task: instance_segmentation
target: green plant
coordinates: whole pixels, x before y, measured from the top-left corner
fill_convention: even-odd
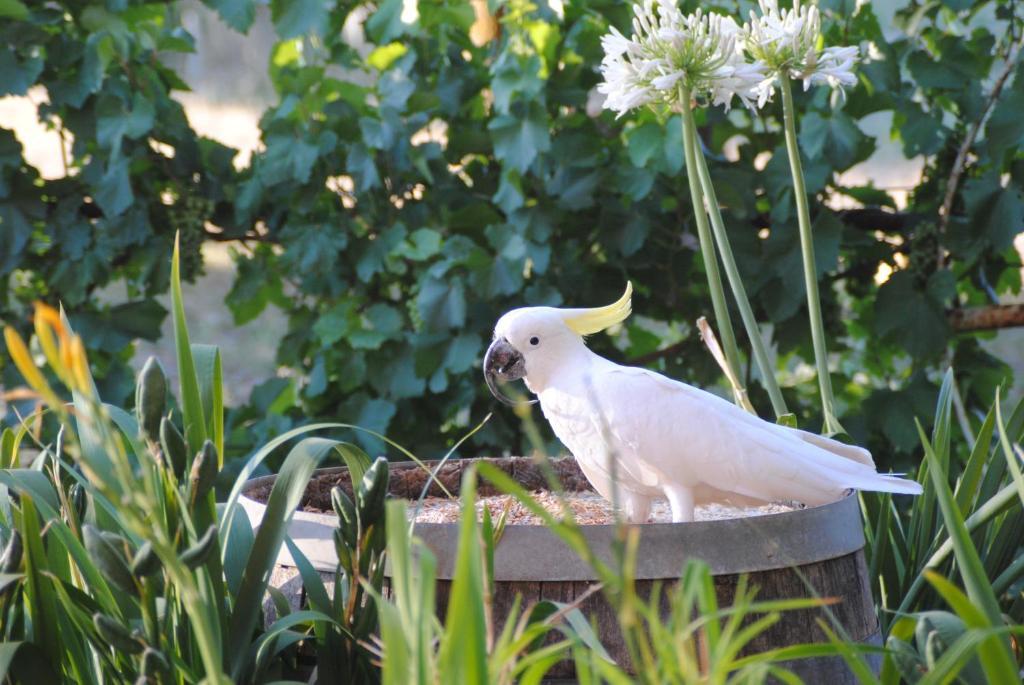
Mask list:
[[[381,457],[372,462],[357,446],[346,444],[337,447],[352,477],[355,498],[350,498],[339,485],[331,491],[332,506],[339,519],[339,526],[335,533],[335,549],[339,562],[331,593],[327,589],[323,580],[299,548],[287,537],[285,542],[300,573],[308,608],[336,618],[336,623],[322,623],[314,626],[317,682],[327,683],[338,682],[367,683],[380,682],[379,668],[373,663],[373,652],[368,648],[378,631],[376,599],[382,594],[386,540],[385,497],[388,489],[389,473],[387,461]],[[302,633],[292,633],[292,639],[303,639]]]
[[[861,495],[866,517],[867,558],[883,626],[906,613],[933,608],[937,598],[926,580],[927,571],[955,581],[964,577],[964,565],[957,559],[954,532],[943,508],[937,477],[952,488],[957,514],[962,517],[981,562],[987,583],[991,584],[998,597],[1001,608],[1019,622],[1024,620],[1024,614],[1013,590],[1024,577],[1024,551],[1020,543],[1024,522],[1021,485],[1016,477],[1019,443],[1024,431],[1024,403],[1019,403],[1008,419],[1004,418],[999,397],[976,428],[964,427],[977,437],[971,443],[952,440],[955,429],[952,416],[953,371],[945,377],[935,417],[935,427],[930,439],[920,438],[925,452],[934,456],[922,462],[917,478],[925,485],[924,495],[914,499],[906,511],[899,510],[889,496]]]
[[[150,362],[140,374],[135,416],[101,401],[91,379],[82,342],[59,313],[40,304],[35,315],[36,338],[54,375],[71,390],[73,414],[32,360],[23,341],[11,327],[4,330],[9,352],[35,393],[46,401],[54,440],[44,444],[30,468],[19,468],[22,443],[34,437],[27,422],[18,431],[5,430],[0,445],[0,535],[6,544],[0,601],[0,635],[5,655],[0,677],[86,683],[140,679],[144,682],[259,682],[290,669],[289,648],[301,639],[337,647],[337,635],[325,625],[345,632],[360,621],[372,623],[374,611],[339,610],[331,604],[282,616],[264,628],[262,607],[268,580],[291,519],[312,472],[323,459],[337,451],[354,470],[370,463],[358,449],[334,440],[307,437],[293,444],[270,493],[265,514],[255,532],[236,498],[251,471],[276,448],[322,424],[284,434],[254,452],[223,506],[215,504],[213,484],[219,470],[218,445],[223,439],[219,351],[189,343],[180,293],[178,253],[175,249],[171,272],[183,430],[168,418],[166,381],[158,364]],[[366,469],[370,483],[357,489],[358,570],[379,585],[382,569],[382,493],[386,491],[386,470],[380,461]],[[323,651],[326,666],[345,661],[345,654]],[[345,584],[339,582],[336,598],[347,598]],[[346,565],[338,577],[357,570]]]
[[[411,536],[404,501],[388,503],[388,546],[392,567],[392,597],[376,595],[381,629],[379,647],[384,685],[445,682],[486,683],[539,682],[551,666],[567,656],[571,644],[587,645],[602,651],[589,632],[578,633],[573,626],[587,626],[578,609],[549,602],[528,607],[514,606],[500,631],[490,620],[489,587],[493,585],[493,551],[499,535],[487,513],[482,524],[473,515],[462,517],[455,569],[443,626],[434,616],[436,560],[431,551]],[[461,499],[465,511],[475,511],[476,475],[468,471],[462,482]],[[541,646],[546,636],[554,631],[558,617],[570,615],[574,620],[558,626],[566,639]]]
[[[779,619],[781,612],[822,605],[820,599],[755,602],[756,589],[740,583],[731,607],[719,607],[709,568],[699,560],[687,563],[678,582],[641,599],[633,589],[630,570],[635,565],[636,533],[626,538],[623,553],[612,566],[598,560],[584,542],[579,528],[570,518],[555,519],[532,496],[501,471],[485,463],[478,468],[480,475],[533,511],[578,554],[600,571],[603,581],[590,590],[603,593],[619,616],[621,628],[631,646],[635,677],[611,660],[579,608],[581,598],[569,605],[546,601],[529,606],[514,605],[503,627],[492,624],[493,549],[501,535],[502,523],[493,524],[486,506],[481,520],[469,515],[462,518],[453,580],[443,624],[434,619],[436,563],[433,553],[415,538],[402,500],[388,504],[388,551],[391,562],[392,596],[377,598],[381,629],[379,644],[384,685],[445,682],[476,683],[538,683],[558,661],[573,659],[580,682],[611,683],[641,683],[757,682],[769,676],[792,681],[792,677],[780,661],[838,653],[832,645],[796,645],[749,656],[739,656],[745,646]],[[464,512],[476,511],[476,467],[464,475],[460,498]]]
[[[195,135],[171,94],[184,86],[155,54],[194,48],[172,5],[91,1],[5,4],[2,94],[43,86],[50,95],[39,116],[60,134],[74,139],[64,179],[40,179],[11,133],[1,130],[0,208],[9,240],[0,245],[0,317],[20,328],[34,299],[62,303],[90,351],[102,397],[120,404],[132,391],[124,360],[133,337],[153,336],[164,311],[151,299],[167,283],[165,258],[175,228],[182,230],[183,275],[196,274],[201,239],[233,240],[240,271],[228,302],[241,323],[272,303],[289,311],[289,332],[278,353],[298,381],[274,380],[253,397],[253,406],[227,418],[227,447],[288,430],[306,417],[351,416],[354,423],[405,437],[428,453],[443,453],[490,401],[471,369],[498,314],[520,304],[568,304],[578,292],[599,303],[615,295],[609,284],[632,278],[645,316],[592,341],[601,353],[646,364],[706,387],[721,377],[691,327],[711,307],[682,170],[681,118],[660,127],[651,115],[624,122],[588,111],[604,32],[628,25],[627,7],[604,0],[568,0],[558,13],[545,3],[495,2],[479,21],[465,2],[419,3],[417,18],[402,21],[400,0],[383,1],[362,25],[372,46],[365,56],[346,44],[342,28],[360,2],[274,0],[271,15],[279,37],[269,69],[279,100],[261,120],[263,148],[242,171],[230,166],[234,151]],[[1021,5],[1003,1],[939,3],[914,0],[891,16],[887,4],[820,0],[826,43],[873,46],[844,102],[834,108],[824,92],[793,93],[807,194],[821,201],[809,204],[836,407],[851,435],[886,460],[903,461],[918,447],[912,417],[930,412],[939,388],[934,368],[955,361],[967,412],[986,407],[1007,370],[978,345],[976,309],[1007,315],[992,299],[1019,289],[1019,259],[1011,248],[1021,211],[1018,50]],[[814,388],[797,373],[814,355],[804,310],[802,250],[779,107],[765,116],[695,111],[697,133],[723,207],[722,218],[756,319],[771,331],[783,397],[803,427],[821,424]],[[877,143],[860,126],[877,125],[900,144],[899,157],[923,160],[923,176],[904,194],[845,173],[870,156]],[[466,452],[515,450],[523,444],[518,422],[499,415],[466,446]],[[255,0],[210,3],[229,26],[244,33],[255,17]],[[131,301],[108,307],[93,296],[100,287],[127,281]],[[473,43],[470,27],[494,21],[489,40]],[[722,0],[712,6],[744,16],[751,3]],[[12,365],[0,369],[5,388],[21,383]],[[769,400],[755,384],[751,400],[764,414]],[[752,369],[741,358],[739,378],[748,386]]]

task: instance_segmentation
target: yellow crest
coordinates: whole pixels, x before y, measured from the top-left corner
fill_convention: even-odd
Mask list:
[[[612,304],[606,306],[594,308],[560,310],[564,321],[569,328],[581,336],[590,335],[601,331],[626,319],[631,314],[631,305],[632,287],[631,282],[627,282],[625,292],[619,300]]]

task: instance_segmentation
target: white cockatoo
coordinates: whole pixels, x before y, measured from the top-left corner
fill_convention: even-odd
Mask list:
[[[589,309],[529,307],[512,310],[500,318],[483,363],[486,382],[497,398],[509,404],[495,382],[522,379],[537,398],[555,433],[576,458],[582,471],[598,493],[611,501],[614,471],[620,505],[630,522],[646,522],[652,500],[664,497],[670,505],[674,522],[693,521],[695,504],[720,501],[744,505],[791,500],[810,506],[836,501],[849,489],[915,494],[922,492],[920,484],[891,475],[877,473],[869,451],[821,436],[768,422],[715,395],[642,368],[620,366],[589,351],[583,339],[624,320],[631,312],[632,286],[628,284],[624,295],[612,305]]]

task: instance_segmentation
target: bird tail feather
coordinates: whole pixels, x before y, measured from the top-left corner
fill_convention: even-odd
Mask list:
[[[901,494],[920,495],[923,491],[922,485],[918,482],[887,474],[877,474],[872,476],[866,476],[844,479],[848,486],[861,490]]]
[[[859,463],[874,467],[874,463],[870,452],[858,446],[846,444],[830,438],[798,429],[790,429],[803,441],[837,455]]]

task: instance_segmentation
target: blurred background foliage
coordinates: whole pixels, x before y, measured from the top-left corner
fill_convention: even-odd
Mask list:
[[[59,170],[41,176],[7,122],[0,123],[0,318],[28,332],[31,301],[62,303],[89,348],[103,398],[121,405],[131,396],[134,341],[160,338],[172,240],[181,231],[184,278],[202,277],[204,243],[228,244],[237,269],[226,298],[235,325],[252,322],[269,308],[284,311],[274,365],[282,368],[245,397],[230,388],[229,443],[237,451],[313,417],[339,419],[383,432],[425,456],[437,456],[495,407],[479,375],[479,362],[497,316],[520,305],[594,306],[615,300],[628,277],[635,284],[634,315],[622,328],[591,340],[595,350],[707,388],[721,379],[692,324],[711,310],[687,194],[678,122],[659,123],[651,114],[617,122],[596,93],[601,37],[611,25],[628,28],[629,5],[605,0],[382,0],[376,6],[340,0],[205,0],[202,11],[192,3],[74,0],[35,3],[0,0],[0,95],[35,95],[39,119],[61,141]],[[1010,368],[985,348],[980,328],[1024,322],[1008,298],[1019,293],[1021,260],[1012,243],[1023,227],[1024,80],[1018,73],[1024,9],[1005,0],[876,3],[821,0],[829,45],[858,44],[864,56],[858,84],[842,98],[823,89],[797,94],[803,148],[838,406],[844,426],[887,467],[920,449],[913,418],[933,415],[943,367],[956,366],[961,414],[987,409]],[[760,321],[768,323],[787,400],[804,428],[820,429],[795,214],[777,102],[755,116],[742,109],[697,114],[736,256]],[[264,109],[252,157],[199,132],[186,111],[199,16],[251,40],[213,44],[212,71],[256,73]],[[501,411],[461,449],[466,454],[518,453],[525,444],[513,413]],[[225,353],[228,365],[246,365],[259,355],[256,336],[239,338]],[[767,398],[746,362],[754,404],[769,417]],[[701,3],[744,17],[753,2]],[[882,187],[892,168],[907,169],[907,188]],[[4,387],[21,385],[11,365],[0,368]],[[215,88],[230,100],[236,84],[221,78]]]

